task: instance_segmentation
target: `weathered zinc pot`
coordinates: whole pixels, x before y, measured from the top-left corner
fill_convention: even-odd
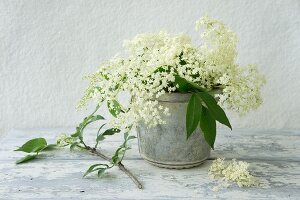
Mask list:
[[[186,111],[188,102],[191,94],[173,93],[169,93],[162,96],[158,99],[159,105],[169,108],[170,114],[171,115],[165,118],[166,124],[157,126],[153,128],[148,128],[143,124],[139,124],[137,130],[139,146],[139,150],[141,157],[150,163],[157,166],[167,168],[174,168],[178,169],[189,168],[197,166],[204,162],[210,156],[210,147],[205,140],[202,131],[198,127],[189,139],[187,139],[186,130]]]

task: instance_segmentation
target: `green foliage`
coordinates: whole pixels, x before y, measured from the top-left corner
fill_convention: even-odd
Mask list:
[[[107,106],[110,113],[115,117],[117,117],[117,116],[120,112],[124,112],[124,111],[120,103],[116,100],[111,100],[113,101],[108,101]]]
[[[120,129],[115,128],[112,128],[108,129],[102,133],[103,136],[114,135],[115,133],[119,133],[120,131]]]
[[[129,132],[125,132],[124,135],[124,141],[120,146],[115,152],[115,153],[112,158],[112,162],[115,166],[116,165],[122,161],[125,155],[126,150],[127,150],[131,149],[127,146],[128,141],[129,141],[136,138],[135,136],[131,136],[130,137]]]
[[[83,130],[84,130],[86,126],[93,122],[100,120],[104,120],[104,117],[100,115],[93,115],[96,113],[100,106],[98,104],[97,106],[93,113],[89,115],[90,116],[84,118],[83,122],[80,123],[78,127],[76,127],[76,129],[75,133],[70,136],[75,137],[79,137],[77,138],[82,139],[83,134]]]
[[[22,146],[15,150],[16,151],[21,151],[27,153],[36,153],[34,154],[29,154],[22,158],[16,161],[16,164],[27,162],[36,158],[40,152],[45,151],[53,150],[56,145],[54,144],[50,144],[48,145],[46,140],[43,138],[34,138],[36,139],[32,139],[23,144]]]
[[[176,75],[175,78],[175,85],[179,85],[178,86],[177,90],[181,92],[187,92],[193,88],[191,86],[186,79],[179,77],[181,76]]]
[[[90,166],[88,170],[87,170],[83,176],[84,177],[93,172],[97,171],[98,177],[101,177],[107,169],[111,168],[113,167],[106,164],[95,164],[91,166]]]
[[[205,139],[208,144],[214,149],[214,144],[216,136],[216,122],[214,118],[212,117],[210,113],[206,107],[202,106],[202,112],[200,122],[200,127],[203,132],[204,136]]]
[[[43,151],[47,151],[55,149],[57,146],[56,144],[48,144],[43,150]]]
[[[186,118],[186,122],[187,138],[189,138],[198,126],[201,116],[202,107],[201,105],[201,101],[197,96],[196,94],[192,94],[187,107]]]
[[[99,169],[97,174],[99,178],[101,178],[105,172],[107,168],[101,168]]]
[[[96,143],[95,147],[96,149],[100,141],[104,140],[106,138],[104,136],[100,134],[101,129],[107,124],[102,124],[98,130],[97,132]]]
[[[79,147],[77,146],[80,145],[80,142],[75,142],[70,145],[70,149],[71,151],[74,150],[75,147]]]
[[[124,135],[124,141],[115,152],[111,159],[111,165],[103,164],[95,164],[89,167],[89,168],[84,175],[84,177],[89,174],[97,171],[98,177],[100,177],[104,174],[106,170],[111,168],[119,164],[123,159],[125,155],[126,151],[130,149],[127,144],[128,142],[129,141],[136,138],[135,136],[129,135],[129,132],[125,132]],[[101,134],[99,134],[97,138],[97,142],[96,147],[98,143],[98,138],[101,138],[108,135],[112,135],[116,133],[119,133],[120,131],[119,129],[111,128],[112,129],[108,129]],[[103,125],[98,129],[100,130],[104,125]],[[128,128],[131,129],[131,127]]]
[[[96,139],[96,143],[97,142],[101,141],[105,139],[105,136],[114,135],[115,133],[119,133],[120,131],[119,129],[115,128],[112,128],[108,129],[101,134],[98,135]]]
[[[170,71],[172,67],[170,66],[162,66],[158,67],[157,69],[155,69],[153,73],[156,74],[154,73],[158,73],[165,72],[170,73]]]
[[[217,121],[227,126],[232,129],[231,125],[224,111],[217,103],[215,99],[211,94],[201,87],[194,83],[192,83],[183,78],[176,76],[175,81],[179,86],[178,90],[182,92],[191,92],[192,94],[187,106],[186,119],[186,123],[187,139],[191,136],[196,129],[199,124],[202,131],[205,139],[208,144],[214,149],[214,144],[216,137],[216,121]]]
[[[104,120],[104,117],[100,115],[94,115],[96,116],[92,116],[89,121],[88,123],[91,123],[98,120]]]
[[[27,155],[24,157],[16,161],[16,164],[19,164],[27,162],[36,158],[37,156],[37,154],[33,154],[35,155]]]
[[[96,142],[95,148],[97,148],[98,145],[100,141],[102,141],[107,137],[105,136],[115,135],[113,134],[118,133],[122,130],[115,128],[111,128],[106,130],[102,133],[100,135],[100,131],[105,124],[103,124],[99,129],[97,133]]]
[[[217,103],[217,102],[214,97],[209,94],[205,92],[200,92],[196,94],[204,101],[206,105],[209,110],[209,111],[213,117],[215,119],[219,122],[227,126],[231,129],[232,129],[231,125],[224,111]]]
[[[183,78],[178,75],[175,75],[175,85],[179,85],[178,86],[177,90],[180,92],[184,93],[189,92],[201,91],[205,92],[206,90],[195,83],[189,81]]]
[[[36,138],[28,141],[19,148],[14,151],[22,151],[27,153],[38,152],[47,146],[47,143],[45,139],[43,138]]]

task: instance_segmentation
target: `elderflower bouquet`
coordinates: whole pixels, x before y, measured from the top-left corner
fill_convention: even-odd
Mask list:
[[[236,47],[237,41],[236,34],[229,29],[221,22],[207,17],[202,17],[196,24],[196,30],[200,33],[202,41],[201,45],[193,44],[190,37],[185,34],[172,35],[166,32],[140,34],[131,40],[125,42],[125,46],[127,50],[127,56],[114,58],[106,62],[93,74],[88,77],[90,83],[80,103],[79,107],[84,106],[89,99],[95,99],[98,104],[102,104],[104,101],[108,101],[108,107],[112,114],[116,117],[113,121],[115,127],[128,127],[136,124],[141,121],[150,127],[165,123],[164,116],[168,116],[169,112],[168,108],[158,104],[157,98],[167,93],[178,92],[182,93],[199,91],[203,92],[214,93],[214,97],[218,100],[218,105],[243,114],[250,110],[258,107],[262,101],[260,93],[260,89],[264,82],[264,76],[259,74],[256,66],[250,65],[241,67],[235,62],[237,53]],[[124,91],[129,92],[132,97],[130,103],[125,106],[120,104],[118,100],[118,95]],[[229,121],[226,119],[222,120],[215,116],[216,120],[230,127]],[[186,129],[193,131],[193,127]],[[224,115],[222,112],[215,115]],[[216,93],[212,91],[220,91],[222,92]]]
[[[236,35],[221,22],[204,16],[196,24],[196,29],[201,34],[201,44],[193,44],[190,37],[184,34],[172,35],[166,32],[143,34],[138,35],[131,40],[124,42],[128,53],[123,57],[117,57],[107,61],[95,73],[88,76],[89,85],[78,107],[86,105],[89,100],[94,99],[97,104],[96,109],[80,123],[73,134],[60,136],[56,144],[48,144],[44,138],[36,138],[28,141],[15,151],[30,153],[16,162],[17,164],[27,162],[37,157],[40,153],[55,147],[64,147],[68,146],[72,149],[77,148],[88,151],[108,161],[108,163],[99,163],[91,166],[83,176],[96,171],[100,177],[108,169],[117,166],[129,176],[139,188],[143,188],[141,184],[125,167],[122,163],[125,153],[129,149],[128,141],[136,137],[129,134],[129,130],[142,122],[150,128],[166,123],[166,119],[170,114],[169,108],[159,103],[158,99],[167,93],[180,93],[191,94],[187,107],[186,116],[186,126],[187,138],[192,135],[199,124],[207,143],[213,148],[216,135],[216,121],[221,123],[231,128],[229,121],[223,109],[227,109],[243,114],[258,107],[262,102],[260,90],[265,81],[254,65],[240,66],[235,62],[237,53],[236,49],[237,41]],[[110,124],[111,126],[103,131],[105,124],[100,127],[97,132],[94,147],[89,146],[84,139],[84,129],[91,123],[105,118],[96,112],[103,104],[107,104],[109,111],[114,117]],[[124,141],[115,152],[111,158],[105,155],[97,149],[98,145],[108,136],[121,132],[123,129],[124,135]],[[120,93],[129,92],[131,97],[130,101],[126,103],[119,101]]]

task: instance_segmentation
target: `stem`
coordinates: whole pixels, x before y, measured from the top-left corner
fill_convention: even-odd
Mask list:
[[[131,178],[131,179],[136,185],[139,189],[142,189],[143,187],[142,185],[136,177],[126,168],[125,167],[120,161],[118,164],[119,169],[125,173],[125,174]]]
[[[96,113],[100,106],[98,104],[97,106],[93,113],[86,118],[82,123],[83,123],[83,126],[81,128],[81,133],[78,137],[78,138],[83,146],[79,145],[77,145],[77,146],[90,152],[94,154],[95,154],[103,159],[112,163],[112,162],[111,158],[110,158],[98,151],[97,151],[96,147],[98,146],[98,140],[95,146],[95,148],[93,148],[87,145],[83,140],[82,133],[85,128],[90,122],[87,121]],[[139,189],[142,189],[143,187],[142,185],[134,175],[120,162],[116,164],[113,163],[113,166],[116,165],[118,166],[120,170],[124,172],[136,185]],[[98,137],[100,130],[103,126],[103,124],[99,129],[97,133],[97,137]],[[125,154],[124,152],[122,160]],[[126,140],[125,142],[124,146],[126,144]]]
[[[98,137],[101,129],[103,129],[101,128],[107,124],[103,124],[98,130],[97,132],[97,136],[96,143],[94,147],[96,149],[99,143]]]
[[[123,171],[136,185],[139,189],[142,189],[143,187],[142,185],[136,177],[126,168],[125,167],[120,161],[117,165],[121,171]],[[111,158],[110,158],[98,151],[97,150],[96,148],[91,148],[91,147],[84,144],[85,148],[85,149],[98,156],[107,161],[111,162]]]
[[[97,105],[94,111],[92,111],[94,112],[89,115],[91,116],[97,112],[100,107],[101,106]]]

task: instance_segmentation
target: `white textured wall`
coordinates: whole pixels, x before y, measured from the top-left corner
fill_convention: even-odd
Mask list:
[[[74,127],[87,112],[76,112],[75,106],[87,83],[81,79],[82,75],[95,71],[102,61],[113,56],[122,49],[122,40],[134,37],[137,33],[158,31],[164,29],[174,33],[179,32],[186,32],[196,39],[197,35],[194,31],[194,22],[201,16],[207,14],[212,17],[223,20],[227,24],[237,33],[240,39],[238,60],[241,64],[256,63],[265,74],[268,82],[263,90],[264,104],[257,110],[240,119],[236,117],[231,118],[234,127],[251,127],[269,129],[280,129],[284,128],[293,129],[300,128],[300,33],[300,1],[294,0],[270,1],[266,0],[236,1],[164,0],[153,0],[75,1],[50,0],[46,1],[27,1],[0,0],[0,134],[11,128],[56,127]]]

